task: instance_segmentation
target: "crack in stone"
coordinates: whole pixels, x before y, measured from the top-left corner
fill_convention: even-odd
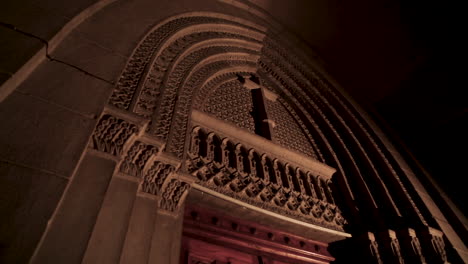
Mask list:
[[[108,80],[94,74],[83,69],[79,67],[69,63],[53,57],[49,54],[49,45],[48,41],[40,37],[20,29],[13,25],[8,23],[2,22],[0,20],[0,26],[14,31],[24,35],[38,40],[44,44],[46,50],[45,55],[48,60],[57,62],[66,65],[75,69],[85,74],[102,81],[115,86],[115,82],[111,81]]]

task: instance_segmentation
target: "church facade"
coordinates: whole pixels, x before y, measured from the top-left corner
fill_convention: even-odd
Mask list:
[[[49,42],[44,51],[40,51],[3,84],[1,108],[2,131],[2,187],[4,191],[1,259],[8,263],[256,263],[462,263],[468,260],[462,218],[457,225],[443,213],[429,191],[384,133],[325,71],[309,49],[255,4],[247,1],[173,1],[164,5],[148,1],[98,2],[86,8]]]

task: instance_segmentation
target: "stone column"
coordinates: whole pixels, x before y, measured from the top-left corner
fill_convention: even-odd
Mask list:
[[[432,261],[430,263],[441,264],[448,264],[447,255],[446,256],[445,245],[443,236],[444,234],[440,231],[431,227],[427,227],[419,232],[421,239],[421,243],[423,251],[427,259]]]
[[[91,137],[88,148],[58,207],[56,215],[51,221],[41,242],[32,258],[30,263],[81,263],[89,241],[92,236],[96,221],[100,216],[103,208],[109,208],[109,203],[104,201],[109,200],[108,189],[113,190],[111,195],[113,198],[122,186],[120,181],[112,182],[112,178],[123,153],[133,141],[137,134],[145,126],[141,119],[123,118],[118,113],[112,110],[106,109],[95,129]]]

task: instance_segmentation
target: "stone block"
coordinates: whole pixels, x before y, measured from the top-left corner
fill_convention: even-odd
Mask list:
[[[62,177],[33,169],[19,166],[1,161],[0,163],[0,263],[27,263],[32,254],[44,231],[50,218],[54,211],[61,197],[68,180]]]
[[[73,171],[87,143],[89,137],[94,127],[96,120],[87,118],[81,115],[76,114],[56,105],[48,103],[33,97],[14,92],[0,104],[0,122],[3,126],[0,130],[0,159],[2,159],[54,172],[68,178]]]
[[[17,28],[28,33],[41,38],[45,40],[49,40],[66,24],[69,19],[61,15],[51,12],[45,8],[47,6],[40,5],[31,0],[22,1],[22,4],[18,4],[18,2],[13,0],[7,0],[6,3],[2,4],[2,8],[0,11],[0,17],[2,18],[2,22],[13,25]]]
[[[107,189],[115,167],[115,162],[110,160],[93,155],[87,154],[83,159],[78,170],[65,194],[61,205],[55,217],[51,223],[49,229],[35,257],[30,263],[81,263],[85,251],[105,195]]]
[[[30,75],[28,79],[19,86],[17,90],[23,93],[39,97],[54,104],[58,104],[70,109],[91,117],[99,115],[108,99],[112,90],[113,86],[101,80],[95,78],[67,65],[57,62],[47,60],[40,64],[36,70]]]
[[[135,201],[124,246],[122,252],[120,263],[122,264],[147,263],[154,229],[156,213],[157,204],[156,200],[150,199],[145,197],[137,196]]]
[[[148,263],[161,263],[174,264],[179,263],[179,259],[180,243],[182,232],[183,214],[176,216],[170,215],[162,211],[158,211],[156,218],[154,231],[152,240],[151,249],[150,255]]]
[[[10,75],[14,74],[23,64],[44,46],[44,45],[40,40],[32,38],[8,28],[0,27],[0,72]]]
[[[78,68],[90,74],[102,79],[112,82],[116,80],[123,69],[128,58],[106,47],[102,46],[98,43],[84,37],[77,32],[72,32],[64,39],[51,55],[53,58]]]
[[[97,0],[81,0],[71,1],[49,0],[28,0],[36,4],[34,5],[40,6],[46,10],[52,13],[71,19],[90,6],[97,2]]]
[[[120,178],[114,177],[112,180],[106,193],[106,197],[103,203],[90,240],[82,263],[118,263],[120,258],[121,252],[126,236],[138,184],[137,182],[125,180]]]

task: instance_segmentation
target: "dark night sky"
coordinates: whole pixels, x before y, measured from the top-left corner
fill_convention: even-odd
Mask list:
[[[468,146],[466,136],[468,134],[467,125],[468,98],[465,94],[466,83],[463,78],[465,65],[462,43],[466,30],[463,26],[464,9],[458,4],[440,1],[436,2],[417,0],[357,0],[353,1],[337,0],[301,0],[279,1],[255,0],[258,4],[269,11],[272,16],[305,41],[321,58],[325,64],[325,69],[354,99],[379,120],[391,138],[401,140],[414,156],[442,187],[463,212],[467,215],[468,209],[463,178],[468,176],[468,171],[465,167]]]
[[[400,6],[400,18],[412,47],[410,55],[417,59],[415,65],[394,87],[392,91],[371,106],[386,122],[413,153],[414,157],[423,165],[463,212],[467,216],[468,208],[466,201],[466,188],[463,183],[468,174],[466,166],[468,143],[467,137],[468,133],[468,97],[466,92],[467,84],[463,79],[465,64],[462,43],[464,32],[461,12],[462,8],[445,2],[401,1]]]

